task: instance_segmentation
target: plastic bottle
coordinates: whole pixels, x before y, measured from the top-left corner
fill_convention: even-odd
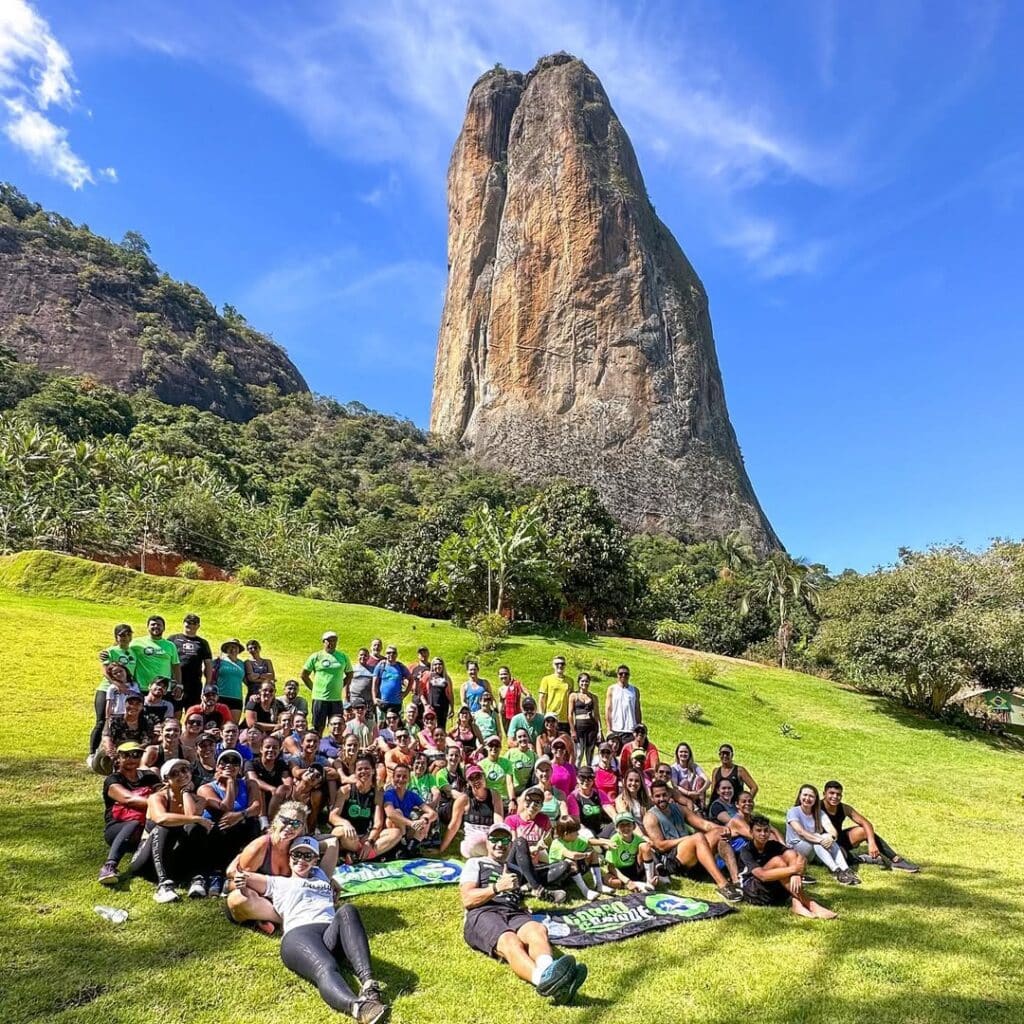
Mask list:
[[[98,905],[93,908],[95,912],[106,920],[116,925],[124,924],[127,921],[129,916],[128,911],[107,906]]]

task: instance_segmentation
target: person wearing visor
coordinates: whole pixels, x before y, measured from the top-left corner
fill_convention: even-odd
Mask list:
[[[129,741],[118,747],[113,760],[113,771],[103,782],[103,798],[105,811],[104,840],[108,847],[108,853],[97,880],[104,885],[113,886],[119,883],[118,865],[124,855],[136,852],[143,835],[149,794],[161,783],[156,772],[139,769],[144,750],[137,742]]]
[[[509,868],[508,859],[514,836],[506,824],[499,822],[489,827],[486,838],[486,856],[470,858],[464,866],[460,878],[460,898],[465,911],[464,939],[471,948],[487,956],[506,962],[519,978],[535,986],[537,992],[557,1005],[569,1004],[587,977],[587,967],[570,955],[554,958],[546,929],[524,906],[522,880]]]
[[[316,838],[302,835],[291,842],[288,853],[290,874],[286,876],[250,872],[240,867],[234,872],[233,883],[241,890],[249,890],[269,900],[283,923],[283,936],[280,947],[281,960],[288,969],[314,984],[327,1006],[364,1024],[375,1024],[385,1019],[390,1009],[381,1001],[381,984],[373,978],[368,938],[358,912],[351,902],[335,908],[331,879],[319,866],[320,852]],[[359,983],[358,996],[342,974],[342,967],[350,969]]]

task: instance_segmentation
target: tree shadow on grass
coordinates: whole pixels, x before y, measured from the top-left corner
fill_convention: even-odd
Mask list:
[[[869,695],[867,697],[870,707],[870,712],[888,718],[902,727],[912,730],[939,733],[946,737],[966,743],[978,743],[991,749],[1001,751],[1024,752],[1024,744],[1019,737],[1011,736],[998,736],[991,734],[971,731],[928,717],[920,712],[903,706],[881,695]]]

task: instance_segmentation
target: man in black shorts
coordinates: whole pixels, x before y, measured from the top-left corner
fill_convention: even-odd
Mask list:
[[[540,995],[548,997],[558,1006],[570,1002],[587,976],[587,968],[570,955],[553,958],[546,928],[524,908],[520,878],[507,868],[507,859],[512,841],[511,830],[502,823],[495,823],[488,831],[486,839],[487,856],[470,858],[465,864],[460,879],[460,896],[465,912],[464,937],[470,947],[484,954],[507,962],[518,977],[534,985]]]
[[[793,913],[798,916],[826,919],[836,918],[836,914],[809,897],[803,887],[803,873],[806,868],[806,860],[802,855],[772,838],[772,828],[768,819],[762,815],[754,814],[750,820],[751,839],[738,853],[742,869],[742,892],[745,901],[756,906],[790,906]]]
[[[840,847],[846,853],[851,864],[859,862],[912,873],[920,872],[919,866],[902,857],[881,837],[877,835],[871,822],[850,805],[842,802],[843,788],[840,782],[833,780],[824,783],[821,808],[833,827]],[[868,854],[855,855],[852,850],[862,843],[867,843]],[[851,828],[842,828],[847,818],[854,823]]]
[[[714,882],[720,895],[728,902],[739,902],[742,897],[738,883],[738,872],[734,854],[728,843],[732,833],[715,823],[702,818],[690,809],[681,807],[671,799],[668,786],[664,781],[656,780],[651,786],[652,807],[644,814],[643,827],[649,842],[656,850],[656,862],[661,871],[669,876],[680,875],[699,879],[706,875]],[[716,863],[716,851],[723,856],[733,881],[728,881]]]

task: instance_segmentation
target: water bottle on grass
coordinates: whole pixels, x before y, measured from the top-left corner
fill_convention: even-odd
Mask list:
[[[101,905],[97,905],[92,909],[100,916],[113,924],[118,925],[125,923],[129,915],[127,910],[119,909]]]

